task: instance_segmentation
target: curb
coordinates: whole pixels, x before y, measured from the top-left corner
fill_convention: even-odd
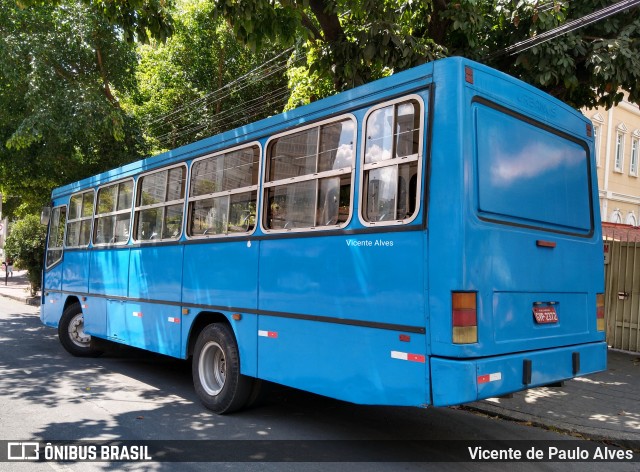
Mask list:
[[[0,293],[0,297],[3,297],[15,300],[31,306],[41,306],[41,301],[40,296],[31,297],[23,296],[19,296],[10,294]]]

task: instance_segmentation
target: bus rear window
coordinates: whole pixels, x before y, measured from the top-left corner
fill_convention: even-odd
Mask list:
[[[476,103],[474,107],[476,127],[478,202],[480,216],[485,219],[564,233],[586,236],[593,231],[588,147],[584,143],[509,112]]]

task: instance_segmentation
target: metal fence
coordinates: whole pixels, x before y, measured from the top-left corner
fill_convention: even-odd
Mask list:
[[[640,352],[640,229],[628,226],[603,224],[605,260],[605,304],[606,338],[607,342],[611,347],[623,350]]]

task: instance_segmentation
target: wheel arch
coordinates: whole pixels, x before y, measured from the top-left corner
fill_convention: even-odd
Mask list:
[[[62,314],[67,308],[76,303],[80,306],[82,312],[82,306],[81,306],[79,298],[75,295],[69,295],[66,299],[62,310]]]
[[[192,357],[197,339],[199,335],[206,326],[216,323],[223,323],[229,326],[237,340],[237,335],[234,328],[227,317],[221,312],[203,311],[198,313],[195,320],[191,325],[188,338],[186,357],[188,358]]]

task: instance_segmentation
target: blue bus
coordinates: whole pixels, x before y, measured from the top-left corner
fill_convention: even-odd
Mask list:
[[[57,327],[62,346],[74,356],[98,356],[108,340],[183,359],[191,358],[195,389],[204,406],[218,413],[232,412],[250,404],[264,380],[359,404],[421,406],[462,404],[605,370],[607,346],[604,340],[603,258],[592,124],[577,111],[538,90],[491,68],[458,57],[429,63],[307,105],[54,190],[52,194],[40,316],[45,325]]]

